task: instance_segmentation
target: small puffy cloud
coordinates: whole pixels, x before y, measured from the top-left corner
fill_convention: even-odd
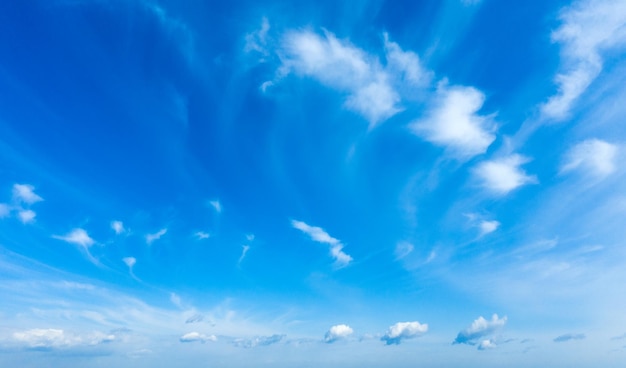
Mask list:
[[[404,242],[400,242],[396,245],[394,253],[395,253],[396,259],[401,259],[412,253],[414,249],[414,245],[408,242],[402,241]]]
[[[519,167],[528,162],[529,158],[516,154],[511,155],[501,158],[480,163],[474,170],[474,174],[482,181],[482,185],[493,193],[500,195],[504,195],[517,188],[526,184],[537,183],[537,178],[526,174],[526,172]]]
[[[16,201],[28,204],[33,204],[40,201],[43,201],[43,198],[38,195],[34,192],[34,186],[27,184],[13,184],[13,197]]]
[[[67,234],[63,236],[53,235],[53,238],[65,241],[66,242],[83,247],[84,248],[88,248],[94,244],[95,242],[88,234],[84,229],[80,228],[76,228]]]
[[[411,322],[399,322],[389,327],[386,333],[381,337],[381,341],[383,341],[388,345],[396,344],[396,345],[400,344],[402,340],[414,338],[422,335],[428,331],[428,324],[421,324],[416,321]]]
[[[337,239],[331,236],[323,229],[319,227],[311,226],[301,221],[293,220],[290,222],[294,228],[299,230],[306,234],[314,241],[330,245],[330,251],[331,255],[335,260],[335,265],[338,267],[345,267],[352,261],[352,257],[344,252],[343,251],[343,244]]]
[[[496,126],[491,116],[478,115],[477,112],[482,108],[485,98],[483,93],[474,88],[458,86],[449,87],[444,85],[439,87],[435,101],[427,113],[425,118],[413,122],[410,127],[415,134],[436,145],[444,147],[451,155],[460,159],[468,159],[474,156],[484,153],[495,139],[494,133]]]
[[[112,221],[110,225],[112,230],[117,234],[122,234],[125,230],[124,226],[122,221],[114,220],[116,221]]]
[[[25,210],[20,210],[17,215],[20,221],[25,224],[31,223],[35,221],[36,213],[33,211],[29,209]]]
[[[167,228],[164,228],[153,234],[148,234],[145,236],[146,242],[149,245],[153,242],[159,239],[164,235],[167,233]]]
[[[626,44],[626,11],[621,0],[583,0],[576,2],[562,11],[560,17],[562,22],[559,28],[552,33],[552,41],[561,44],[562,71],[554,78],[559,92],[552,96],[540,107],[544,117],[559,120],[567,118],[574,103],[596,78],[600,73],[603,67],[603,52],[623,48]]]
[[[562,335],[561,335],[553,339],[554,342],[565,342],[573,340],[581,340],[586,338],[585,334],[579,334],[570,333]]]
[[[210,234],[206,232],[202,231],[198,231],[194,233],[194,235],[197,239],[201,240],[210,238]]]
[[[497,347],[497,345],[493,339],[485,339],[487,340],[482,340],[478,345],[478,350],[486,350],[493,349]]]
[[[590,139],[577,144],[566,153],[563,166],[561,168],[561,172],[564,173],[576,170],[592,176],[601,178],[607,176],[615,171],[615,161],[617,157],[618,149],[616,145],[597,139]]]
[[[493,232],[497,230],[501,224],[498,221],[494,220],[489,220],[491,221],[486,220],[482,220],[479,224],[480,234],[481,236],[486,235]]]
[[[208,341],[213,341],[213,342],[217,341],[217,337],[214,335],[207,335],[196,332],[190,332],[183,335],[179,338],[179,341],[185,343],[195,342],[199,342],[204,343]]]
[[[339,324],[331,327],[326,333],[324,339],[325,343],[332,343],[341,339],[345,339],[353,333],[353,329],[347,325],[343,324]]]
[[[286,72],[293,71],[297,74],[310,77],[329,87],[350,93],[345,102],[346,107],[362,115],[373,125],[394,115],[402,109],[398,106],[400,99],[398,94],[392,86],[389,76],[384,70],[376,57],[370,55],[346,41],[337,39],[332,33],[326,32],[322,36],[308,30],[288,32],[283,38],[281,57],[283,63],[282,70]]]
[[[221,213],[222,211],[222,206],[219,200],[211,200],[213,201],[209,201],[209,203],[214,209],[217,213]]]
[[[34,349],[44,349],[65,348],[77,346],[87,346],[110,342],[115,340],[115,335],[111,334],[105,334],[98,331],[86,334],[74,334],[68,333],[61,329],[32,329],[13,333],[12,337],[16,341],[25,345],[26,347]]]
[[[130,270],[136,263],[136,258],[132,257],[126,257],[122,258],[122,260],[129,268]]]
[[[476,345],[482,338],[492,334],[505,325],[507,321],[507,317],[499,318],[497,314],[493,314],[491,320],[487,320],[481,316],[478,319],[474,320],[470,327],[458,333],[458,335],[452,344],[463,344]]]
[[[0,203],[0,219],[3,218],[7,217],[10,215],[11,209],[8,205],[4,203]]]
[[[260,336],[250,339],[237,339],[232,342],[237,347],[248,348],[252,348],[260,346],[267,346],[281,342],[287,335],[283,335],[276,334],[269,336]]]

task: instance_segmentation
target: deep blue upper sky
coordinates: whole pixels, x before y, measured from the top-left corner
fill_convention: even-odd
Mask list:
[[[0,296],[0,361],[10,366],[173,366],[199,364],[222,366],[454,366],[529,366],[563,364],[616,367],[626,359],[625,281],[626,142],[626,3],[620,0],[506,2],[492,0],[307,2],[247,1],[57,0],[0,3]]]

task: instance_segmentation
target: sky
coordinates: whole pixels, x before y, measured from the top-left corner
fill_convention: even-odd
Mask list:
[[[169,367],[179,366],[222,367],[442,367],[622,366],[626,358],[626,4],[623,0],[526,1],[466,0],[420,1],[301,1],[36,0],[0,2],[0,366]]]

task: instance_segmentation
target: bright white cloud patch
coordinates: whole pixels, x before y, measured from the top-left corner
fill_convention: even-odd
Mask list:
[[[331,327],[326,333],[324,339],[325,343],[332,343],[341,339],[345,339],[353,333],[353,329],[347,325],[343,324],[339,324],[341,325],[336,325]]]
[[[345,103],[348,108],[362,115],[373,125],[392,116],[402,109],[398,105],[400,98],[398,94],[392,86],[388,74],[384,71],[377,58],[370,55],[346,41],[337,39],[331,32],[325,32],[323,36],[310,31],[293,31],[284,35],[281,58],[283,62],[283,71],[288,72],[293,71],[298,74],[311,77],[328,86],[349,93]]]
[[[335,260],[335,265],[338,267],[345,267],[352,261],[352,257],[342,251],[343,246],[339,240],[331,236],[323,229],[319,227],[311,226],[301,221],[292,220],[291,222],[292,226],[310,236],[312,240],[330,245],[330,251],[331,255]]]
[[[67,234],[63,236],[54,235],[53,238],[65,241],[66,242],[86,248],[92,246],[95,242],[88,234],[84,229],[80,228],[76,228]]]
[[[21,222],[25,224],[31,223],[35,221],[36,213],[29,209],[27,210],[20,210],[17,215]]]
[[[424,334],[428,331],[428,324],[421,324],[416,321],[412,322],[399,322],[389,327],[386,333],[381,337],[381,341],[383,341],[388,345],[396,344],[400,344],[404,339],[409,339],[417,337]]]
[[[478,350],[486,350],[493,349],[497,347],[497,345],[493,339],[485,339],[487,340],[482,340],[478,345]]]
[[[456,338],[453,343],[456,344],[468,344],[470,345],[483,344],[484,340],[482,338],[490,335],[505,325],[507,321],[507,317],[499,318],[497,314],[494,314],[490,321],[481,316],[478,319],[474,320],[470,327],[458,333]]]
[[[481,236],[491,233],[495,231],[499,228],[500,224],[500,222],[493,220],[489,221],[485,220],[482,220],[479,225],[480,233]]]
[[[523,185],[537,182],[536,177],[528,175],[519,167],[530,160],[526,157],[516,154],[512,155],[497,159],[483,162],[475,168],[475,175],[482,181],[482,185],[489,190],[497,194],[502,195],[506,194],[515,189]]]
[[[597,139],[591,139],[582,142],[576,145],[566,153],[564,163],[560,171],[564,173],[576,170],[595,177],[604,177],[614,172],[616,168],[615,163],[617,157],[618,149],[616,145]]]
[[[124,232],[125,230],[124,226],[122,221],[120,221],[114,220],[116,221],[112,221],[110,225],[111,225],[111,229],[118,235]]]
[[[77,346],[82,346],[97,345],[103,343],[110,342],[115,340],[115,335],[96,332],[80,335],[67,333],[61,329],[32,329],[13,333],[12,337],[16,341],[21,343],[30,348],[65,348]]]
[[[25,203],[30,205],[43,200],[43,198],[38,195],[34,192],[34,186],[27,184],[13,184],[13,197],[16,201]]]
[[[167,228],[164,228],[153,234],[148,234],[145,236],[146,242],[149,245],[155,241],[160,239],[161,237],[167,233]]]
[[[485,152],[495,139],[494,133],[496,126],[491,116],[483,116],[477,114],[484,102],[485,98],[483,94],[475,88],[455,86],[450,87],[440,86],[434,103],[424,118],[412,123],[411,128],[415,134],[434,144],[444,147],[452,155],[460,159],[467,159]]]
[[[217,341],[217,337],[214,335],[207,335],[196,332],[190,332],[183,335],[179,338],[179,341],[184,343],[195,342],[199,342],[204,343],[208,341]]]
[[[560,27],[552,33],[552,42],[558,42],[561,46],[562,67],[563,71],[554,78],[559,91],[542,106],[542,114],[549,118],[560,120],[567,118],[574,103],[600,73],[603,67],[603,53],[626,46],[626,8],[622,0],[585,0],[575,2],[572,6],[565,9],[560,16],[562,23]]]

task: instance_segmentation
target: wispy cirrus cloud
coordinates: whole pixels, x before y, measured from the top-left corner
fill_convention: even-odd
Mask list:
[[[243,338],[235,339],[232,344],[237,347],[246,348],[251,348],[258,347],[267,346],[279,343],[285,339],[286,335],[282,334],[276,334],[269,336],[259,336],[252,338],[247,339]]]
[[[575,340],[581,340],[586,338],[586,334],[576,333],[566,333],[568,334],[561,335],[553,339],[554,342],[565,342]]]
[[[399,322],[389,327],[386,333],[381,337],[381,341],[384,341],[386,345],[400,344],[403,340],[407,339],[411,339],[420,336],[424,334],[428,331],[428,324],[422,324],[416,321],[411,322]]]
[[[343,244],[337,239],[331,236],[323,229],[319,227],[309,225],[301,221],[293,220],[290,222],[294,228],[299,230],[308,235],[314,241],[327,244],[330,246],[330,251],[331,255],[335,260],[335,265],[340,268],[348,265],[352,261],[352,257],[343,252]]]
[[[149,245],[151,245],[154,241],[158,240],[167,233],[167,228],[163,228],[155,233],[147,234],[145,237],[146,243]]]
[[[616,160],[619,148],[615,145],[598,139],[590,139],[579,143],[572,147],[565,155],[563,164],[561,167],[561,173],[567,173],[573,171],[579,171],[584,175],[599,178],[603,178],[613,173],[616,169]]]
[[[452,344],[463,344],[474,345],[479,344],[479,347],[488,348],[493,347],[494,343],[493,340],[487,340],[482,338],[491,335],[505,325],[507,321],[507,316],[500,318],[495,313],[490,320],[487,320],[481,316],[477,319],[466,329],[459,332]]]
[[[209,205],[213,207],[213,208],[217,213],[221,213],[223,209],[222,208],[221,202],[218,200],[211,200],[210,202],[209,200]]]
[[[537,176],[529,175],[519,166],[529,162],[529,158],[517,154],[513,154],[501,158],[485,161],[477,165],[474,169],[474,174],[480,179],[482,186],[491,192],[498,195],[505,195],[517,188],[527,184],[537,183]]]
[[[624,48],[626,44],[626,10],[621,0],[583,0],[575,2],[561,12],[560,17],[562,23],[552,34],[552,41],[561,45],[562,71],[554,77],[558,92],[547,100],[541,107],[541,111],[544,117],[556,120],[563,120],[569,117],[574,104],[603,70],[604,59],[603,54],[610,51]]]
[[[333,343],[339,340],[344,339],[353,334],[353,329],[349,326],[345,324],[338,324],[340,325],[335,325],[330,328],[326,333],[323,340],[327,343]]]
[[[88,235],[87,231],[81,228],[76,228],[71,231],[65,235],[59,236],[61,235],[53,235],[52,237],[56,239],[64,241],[68,243],[76,245],[86,249],[92,246],[96,242]]]

